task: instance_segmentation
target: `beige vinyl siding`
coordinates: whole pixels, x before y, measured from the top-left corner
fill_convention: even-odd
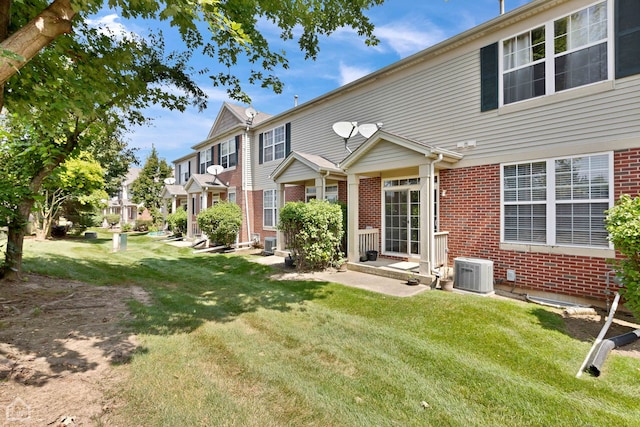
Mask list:
[[[402,168],[412,166],[417,166],[420,162],[424,162],[424,157],[418,154],[414,151],[403,147],[398,146],[389,142],[382,142],[377,144],[363,156],[361,160],[356,163],[353,167],[349,169],[349,173],[369,173],[375,171],[380,171],[392,168]]]
[[[296,161],[291,164],[281,176],[281,180],[285,182],[297,182],[306,180],[314,178],[319,174],[308,167],[308,166],[298,161]]]
[[[238,126],[240,122],[236,116],[226,109],[223,109],[221,115],[219,116],[215,125],[210,132],[208,138],[212,138],[218,135],[224,134],[233,128]]]
[[[525,19],[484,34],[441,53],[433,53],[427,61],[414,61],[400,69],[378,74],[374,79],[347,86],[336,96],[323,97],[290,111],[282,120],[290,121],[292,131],[291,150],[320,155],[337,164],[348,155],[343,140],[332,131],[331,125],[338,121],[356,121],[360,123],[383,123],[383,130],[400,136],[461,153],[465,156],[455,167],[538,158],[558,154],[567,155],[627,147],[630,141],[640,137],[640,76],[599,83],[509,105],[500,109],[480,112],[480,48],[590,3],[582,1],[544,10],[541,16],[532,15]],[[257,185],[262,186],[279,162],[258,165],[256,156],[254,170]],[[354,151],[365,139],[358,135],[349,140],[349,148]],[[457,144],[472,140],[477,144],[472,148],[460,149]]]

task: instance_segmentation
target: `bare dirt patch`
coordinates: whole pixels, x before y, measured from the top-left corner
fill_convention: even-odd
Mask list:
[[[135,299],[147,304],[149,297],[142,288],[115,286],[111,287],[95,286],[79,282],[29,274],[24,282],[3,282],[0,286],[0,424],[6,425],[69,426],[98,425],[115,403],[107,392],[126,375],[126,370],[117,367],[128,361],[138,345],[134,336],[123,327],[123,322],[131,318],[126,302]]]

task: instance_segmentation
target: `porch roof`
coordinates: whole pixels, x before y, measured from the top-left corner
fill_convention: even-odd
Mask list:
[[[441,154],[443,162],[451,164],[455,163],[463,158],[463,154],[454,151],[443,149],[433,145],[420,141],[402,136],[385,130],[380,129],[344,159],[339,165],[342,170],[346,171],[362,160],[377,146],[383,142],[387,142],[412,151],[432,160],[436,160]]]
[[[173,184],[175,185],[165,185],[161,195],[162,198],[165,199],[171,198],[175,196],[186,196],[187,194],[184,187],[181,185],[177,185]]]
[[[346,173],[334,163],[318,155],[310,154],[296,151],[292,151],[276,168],[269,177],[277,183],[289,183],[314,179],[322,175],[323,176],[329,173],[333,179],[346,179]],[[299,164],[302,166],[301,170],[298,170],[294,181],[285,173],[291,169],[294,164]]]
[[[216,175],[208,174],[193,174],[189,180],[186,184],[184,188],[187,193],[197,193],[211,189],[223,189],[225,190],[229,187],[221,181]]]

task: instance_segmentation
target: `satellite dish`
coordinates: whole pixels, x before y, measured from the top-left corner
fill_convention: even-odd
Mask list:
[[[224,171],[224,167],[223,167],[220,165],[211,165],[206,169],[207,173],[217,176],[220,173]]]
[[[257,114],[257,112],[253,107],[249,107],[245,109],[245,114],[249,119],[253,119]]]
[[[358,132],[358,126],[357,122],[338,122],[334,123],[332,127],[334,132],[346,140],[353,136],[355,136]]]
[[[172,185],[175,184],[176,180],[174,179],[176,178],[170,177],[164,179],[164,183],[168,185]]]
[[[366,138],[370,138],[379,128],[380,127],[376,124],[370,123],[366,124],[361,124],[358,129],[360,133],[360,134]]]

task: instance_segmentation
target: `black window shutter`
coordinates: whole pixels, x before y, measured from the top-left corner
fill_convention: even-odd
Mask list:
[[[182,171],[181,165],[178,165],[177,176],[178,177],[177,182],[178,184],[182,183],[183,180]]]
[[[616,0],[615,5],[615,64],[615,68],[616,78],[621,78],[637,74],[640,74],[640,2],[637,0]]]
[[[190,178],[191,174],[191,161],[189,161],[188,164],[188,175]]]
[[[221,148],[219,143],[216,147],[217,153],[217,155],[216,160],[217,158],[216,164],[220,165],[222,164],[221,159]]]
[[[197,153],[196,162],[196,170],[198,170],[198,173],[203,173],[200,169],[200,152]]]
[[[287,157],[291,151],[291,123],[286,123],[285,128],[285,157]]]
[[[211,152],[210,158],[211,158],[209,166],[213,164],[214,164],[214,158],[215,160],[214,153],[215,155],[214,148],[216,146],[212,146],[210,150]]]
[[[263,133],[260,133],[259,136],[259,164],[263,164]]]
[[[238,135],[235,138],[235,154],[234,156],[235,160],[233,165],[237,165],[239,162],[239,153],[241,137],[242,136]]]
[[[481,111],[486,111],[493,110],[498,108],[498,53],[499,51],[497,42],[493,44],[480,49],[481,84]]]

